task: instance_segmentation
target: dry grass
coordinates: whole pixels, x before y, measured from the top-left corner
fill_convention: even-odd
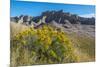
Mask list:
[[[19,33],[20,32],[25,30],[29,28],[29,27],[24,25],[12,22],[10,24],[10,35],[12,36],[10,36],[12,40],[12,37]],[[14,62],[11,62],[12,66],[12,67],[16,67],[16,62],[17,64],[16,60],[18,56],[17,54],[20,52],[16,50],[17,51],[12,51],[14,49],[11,49],[11,51],[12,56],[10,56],[14,58],[9,58],[11,59],[9,60]]]
[[[79,57],[80,61],[79,59],[79,62],[88,62],[95,61],[95,38],[94,37],[90,37],[84,34],[81,34],[81,35],[77,33],[71,33],[73,34],[69,34],[69,36],[74,45],[75,49],[76,49],[75,52]]]
[[[24,25],[12,22],[10,24],[10,30],[11,36],[13,36],[17,34],[22,31],[23,31],[29,28],[29,27]]]

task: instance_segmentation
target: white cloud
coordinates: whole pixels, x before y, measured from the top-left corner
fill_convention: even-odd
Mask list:
[[[34,1],[47,2],[51,2],[60,3],[64,3],[77,4],[86,4],[91,5],[95,5],[95,4],[94,0],[17,0],[20,1]]]
[[[90,18],[91,17],[95,17],[95,14],[93,13],[89,14],[79,15],[82,17]]]

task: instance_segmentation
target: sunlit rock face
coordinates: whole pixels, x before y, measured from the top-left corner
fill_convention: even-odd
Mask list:
[[[28,25],[32,23],[33,22],[40,24],[41,23],[49,23],[53,21],[55,21],[57,23],[62,24],[66,24],[66,20],[68,25],[68,23],[75,24],[80,24],[91,25],[95,25],[95,18],[94,17],[90,18],[81,17],[75,14],[72,14],[68,12],[63,12],[63,10],[58,10],[60,11],[46,11],[44,12],[39,16],[34,17],[26,15],[24,17],[24,15],[13,17],[11,17],[11,21],[13,21],[19,23],[23,23]]]

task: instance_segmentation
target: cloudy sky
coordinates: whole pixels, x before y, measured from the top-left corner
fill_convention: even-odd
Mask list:
[[[95,6],[93,5],[81,5],[77,4],[79,5],[75,4],[68,4],[54,3],[47,3],[43,2],[45,3],[41,2],[27,1],[21,1],[11,0],[11,16],[18,16],[22,14],[24,15],[37,16],[41,14],[41,12],[43,12],[48,10],[52,11],[50,10],[57,10],[55,11],[62,10],[65,12],[70,12],[70,13],[79,15],[83,17],[94,17],[95,15]]]

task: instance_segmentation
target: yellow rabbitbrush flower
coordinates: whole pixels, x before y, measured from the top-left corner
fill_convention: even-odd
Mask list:
[[[11,39],[11,46],[13,46],[13,48],[17,50],[16,51],[14,50],[13,51],[18,52],[19,51],[21,53],[20,51],[23,51],[23,49],[26,50],[27,48],[27,52],[30,52],[26,55],[30,56],[28,58],[33,60],[28,60],[28,63],[32,64],[42,64],[57,63],[73,62],[77,62],[77,58],[75,54],[74,53],[74,49],[72,44],[70,40],[67,36],[67,34],[66,34],[62,31],[58,31],[54,28],[53,27],[48,25],[44,25],[43,27],[37,29],[31,28],[30,28],[26,30],[21,32],[15,36]],[[23,64],[23,61],[21,61],[20,57],[21,59],[20,55],[15,59],[17,61],[15,62],[19,62],[17,64],[19,63],[23,65],[24,65],[28,64],[26,63]],[[20,45],[20,47],[14,47],[13,45]],[[24,58],[23,60],[25,61]],[[13,62],[12,60],[11,62]]]
[[[26,41],[24,40],[22,40],[22,44],[25,45],[26,45]]]
[[[51,38],[50,37],[46,37],[44,41],[44,46],[45,44],[46,49],[48,49],[52,42]]]

